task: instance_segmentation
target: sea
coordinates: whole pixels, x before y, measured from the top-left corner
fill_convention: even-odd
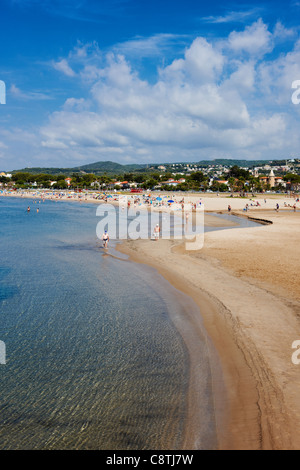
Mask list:
[[[111,241],[108,250],[104,250],[97,234],[97,205],[84,203],[0,197],[0,339],[6,346],[5,364],[0,364],[0,449],[16,449],[173,450],[180,449],[186,432],[187,398],[191,371],[188,348],[178,326],[185,323],[185,308],[197,309],[193,302],[169,284],[152,268],[132,262],[115,250],[117,242]],[[207,342],[204,334],[198,337],[200,378],[199,382],[202,412],[195,440],[199,448],[216,448],[217,442]]]

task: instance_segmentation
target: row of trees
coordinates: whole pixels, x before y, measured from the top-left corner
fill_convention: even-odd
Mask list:
[[[66,180],[67,176],[63,174],[56,175],[44,174],[45,173],[38,174],[34,174],[23,172],[18,172],[13,175],[12,180],[17,188],[26,188],[34,186],[45,188],[64,189],[68,187]],[[98,177],[93,174],[72,174],[71,179],[72,187],[79,188],[90,187],[91,183],[96,181],[105,182],[109,182],[112,180],[105,176]],[[6,177],[1,177],[0,182],[7,183],[8,181]],[[52,185],[51,182],[55,182],[56,182]]]
[[[96,188],[104,188],[113,184],[116,180],[122,182],[135,183],[145,189],[151,189],[156,186],[165,182],[170,178],[178,179],[182,178],[182,175],[172,175],[172,173],[167,173],[161,176],[158,172],[152,173],[125,173],[122,175],[109,176],[105,175],[97,176],[94,174],[79,174],[75,173],[70,176],[71,180],[70,188],[76,189],[89,188],[93,182]],[[12,180],[17,188],[39,187],[44,188],[64,189],[69,187],[66,181],[67,176],[62,174],[60,175],[38,174],[34,175],[30,173],[18,172],[13,175]],[[208,178],[204,176],[202,172],[197,172],[186,178],[187,182],[182,184],[182,189],[200,189],[200,182],[208,186]],[[6,177],[1,177],[0,182],[7,183],[8,181]]]
[[[185,181],[175,187],[165,183],[170,179],[179,180],[184,177],[182,174],[174,175],[170,173],[161,174],[157,172],[133,173],[125,173],[122,175],[109,176],[105,175],[98,176],[94,174],[73,173],[71,176],[71,182],[70,187],[66,181],[67,175],[34,174],[23,172],[15,173],[12,178],[15,187],[20,188],[36,187],[43,188],[65,189],[69,187],[73,189],[87,189],[93,186],[97,189],[106,189],[110,187],[116,187],[117,190],[122,188],[114,185],[115,180],[122,182],[135,183],[144,189],[152,189],[159,186],[162,190],[179,190],[183,191],[192,190],[196,191],[209,189],[213,191],[220,192],[230,191],[233,192],[259,192],[272,189],[268,184],[262,183],[259,179],[254,177],[250,172],[235,165],[231,168],[229,172],[220,177],[221,180],[226,180],[227,184],[214,180],[211,185],[209,183],[211,178],[199,171],[184,176]],[[296,189],[300,184],[300,175],[288,174],[282,178],[291,183],[292,189]],[[9,180],[5,177],[0,177],[0,182],[7,184]],[[284,186],[277,186],[275,189],[284,190]]]

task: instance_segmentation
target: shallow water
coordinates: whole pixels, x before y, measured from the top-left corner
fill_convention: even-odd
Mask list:
[[[227,214],[213,213],[212,211],[211,215],[220,219],[221,219],[235,223],[237,228],[244,228],[257,227],[261,225],[259,222],[256,222],[245,217],[241,217],[231,214]],[[214,231],[218,230],[231,229],[235,227],[230,226],[226,226],[228,227],[205,227],[205,231]]]
[[[38,204],[29,200],[0,198],[0,340],[5,341],[7,352],[7,365],[0,365],[0,449],[180,449],[186,410],[186,393],[189,381],[189,360],[186,347],[172,320],[183,322],[185,296],[174,296],[174,289],[152,269],[112,257],[104,252],[96,235],[96,206],[92,205],[48,201]],[[199,385],[203,390],[203,425],[199,422],[199,433],[206,448],[215,446],[214,418],[211,413],[212,401],[209,388],[210,380],[205,340],[200,338],[202,351],[199,364],[203,363]],[[25,212],[29,203],[32,212]]]

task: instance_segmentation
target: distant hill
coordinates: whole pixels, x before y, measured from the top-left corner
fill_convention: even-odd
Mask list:
[[[40,173],[55,175],[59,175],[63,174],[69,177],[73,173],[93,173],[99,175],[107,174],[110,175],[114,175],[126,173],[133,173],[149,171],[153,171],[153,168],[157,169],[160,164],[159,163],[153,164],[132,164],[124,165],[110,161],[102,161],[93,163],[70,168],[48,168],[38,167],[26,168],[18,170],[15,170],[11,173],[24,172],[32,174],[42,174]],[[182,165],[191,164],[189,165],[206,166],[216,165],[231,166],[237,165],[241,167],[246,167],[250,168],[262,165],[267,163],[271,165],[285,164],[285,160],[272,160],[274,161],[266,160],[255,160],[225,159],[216,159],[214,160],[205,160],[197,162],[174,162],[175,164]],[[168,169],[172,170],[173,163],[165,163],[164,166]]]
[[[212,160],[204,160],[196,162],[173,162],[176,164],[184,165],[188,164],[202,167],[215,165],[230,166],[230,167],[236,165],[242,167],[247,167],[252,168],[250,167],[257,166],[266,164],[270,164],[271,160],[250,160],[230,159],[216,159]],[[173,163],[167,163],[163,166],[169,167],[173,166]],[[279,163],[278,162],[274,160],[274,165]]]
[[[48,168],[38,167],[27,167],[23,169],[15,170],[11,173],[23,172],[33,174],[40,174],[42,173],[47,174],[58,175],[63,174],[67,176],[71,175],[73,173],[84,173],[105,174],[103,173],[112,174],[119,174],[127,172],[133,172],[144,171],[148,168],[146,164],[142,165],[134,164],[124,165],[109,161],[103,161],[71,168],[58,168],[52,167]]]
[[[12,174],[22,172],[22,173],[39,174],[47,174],[56,175],[63,174],[68,175],[70,171],[70,169],[66,168],[53,168],[33,167],[24,167],[26,168],[11,171]]]
[[[210,166],[213,165],[233,166],[236,165],[242,167],[249,167],[258,166],[264,164],[270,163],[270,160],[250,160],[230,159],[217,159],[213,160],[207,160],[198,162],[197,164]]]
[[[106,172],[115,173],[120,172],[130,172],[148,168],[146,164],[143,165],[135,164],[124,165],[109,161],[103,162],[98,162],[77,167],[73,168],[72,171],[83,171],[89,173],[102,172],[100,173]]]

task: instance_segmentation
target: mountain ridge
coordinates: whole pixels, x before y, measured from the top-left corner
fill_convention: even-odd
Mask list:
[[[12,173],[24,172],[34,174],[38,174],[42,173],[55,175],[64,174],[67,176],[73,173],[78,173],[111,174],[120,174],[128,172],[138,172],[150,170],[157,170],[159,166],[164,166],[168,169],[176,171],[176,166],[173,170],[172,166],[185,165],[210,166],[215,165],[232,166],[236,165],[242,167],[246,167],[250,168],[264,164],[271,164],[276,165],[281,164],[285,164],[286,160],[285,159],[277,160],[254,160],[232,159],[216,159],[212,160],[204,160],[197,162],[184,162],[141,164],[122,164],[111,161],[101,161],[69,168],[67,167],[26,167],[22,169],[13,170]]]

